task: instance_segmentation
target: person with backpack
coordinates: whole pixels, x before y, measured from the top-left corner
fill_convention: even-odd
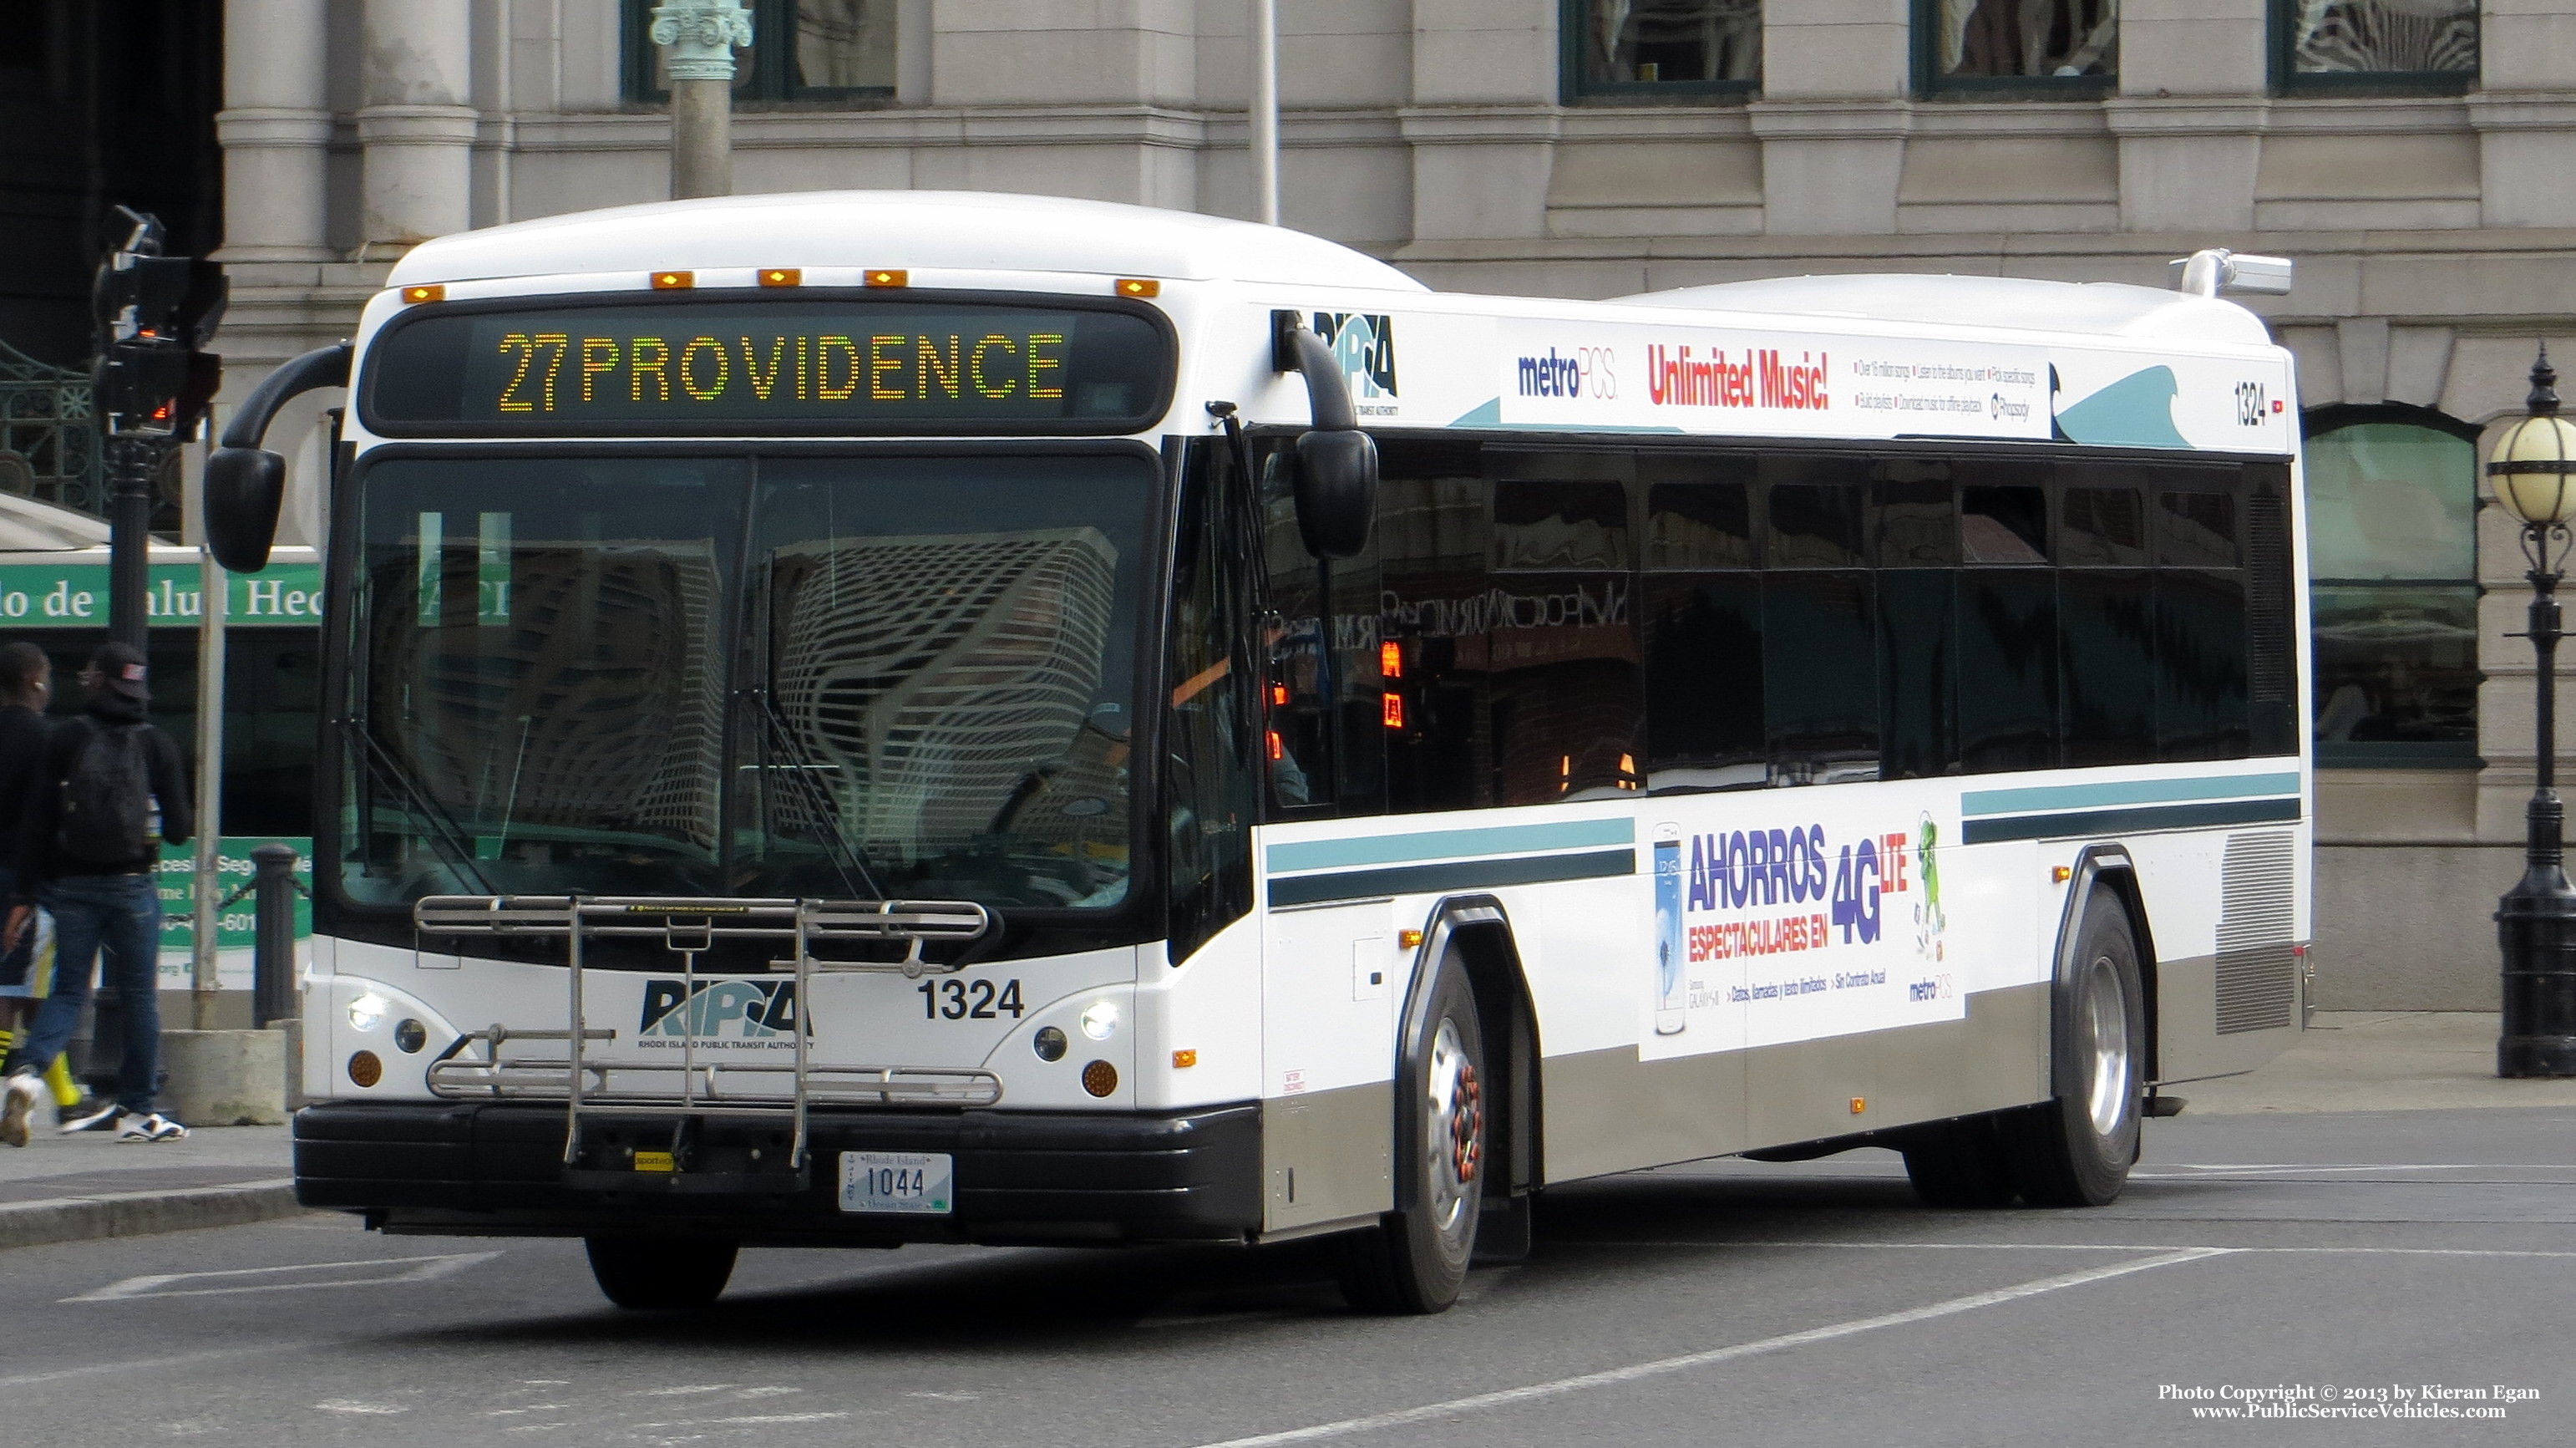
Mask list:
[[[123,999],[124,1048],[115,1100],[63,1121],[65,1133],[113,1125],[120,1140],[163,1141],[185,1138],[188,1129],[158,1112],[158,956],[162,914],[155,875],[161,842],[186,843],[193,831],[189,791],[178,748],[166,733],[148,722],[147,668],[139,651],[111,642],[98,648],[80,677],[88,695],[84,712],[51,731],[21,825],[17,862],[55,923],[55,973],[18,1065],[0,1089],[0,1110],[19,1125],[44,1090],[37,1065],[62,1053],[89,998],[94,965],[103,949],[109,978]]]

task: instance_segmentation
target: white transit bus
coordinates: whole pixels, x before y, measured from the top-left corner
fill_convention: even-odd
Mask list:
[[[256,566],[279,479],[262,420],[301,389],[351,387],[332,521],[298,1193],[391,1233],[581,1236],[607,1296],[636,1307],[712,1300],[744,1244],[1271,1242],[1334,1233],[1355,1306],[1429,1312],[1452,1301],[1469,1262],[1527,1250],[1532,1197],[1550,1184],[1691,1159],[1894,1147],[1930,1202],[2100,1204],[2120,1191],[2160,1084],[2250,1069],[2300,1029],[2311,825],[2291,362],[2194,258],[2186,290],[1959,277],[1805,277],[1589,302],[1440,294],[1359,253],[1291,231],[1149,209],[1027,197],[887,192],[748,197],[572,215],[425,242],[400,262],[350,344],[290,363],[241,409],[209,467],[209,530],[221,557]]]

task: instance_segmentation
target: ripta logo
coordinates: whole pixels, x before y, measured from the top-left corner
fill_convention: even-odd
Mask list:
[[[793,981],[699,980],[692,995],[683,980],[654,978],[645,983],[639,1033],[642,1037],[765,1039],[798,1029],[802,1025]]]
[[[1395,346],[1390,316],[1373,314],[1315,312],[1312,316],[1312,328],[1330,347],[1356,401],[1391,400],[1398,396]]]

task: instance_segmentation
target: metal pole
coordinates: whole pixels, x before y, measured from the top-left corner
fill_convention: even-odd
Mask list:
[[[263,1027],[299,1017],[300,984],[295,959],[295,867],[299,856],[292,847],[275,843],[259,845],[251,852],[255,870],[254,1005],[255,1025]]]
[[[228,580],[209,550],[201,549],[199,655],[196,756],[196,814],[198,826],[194,840],[192,958],[192,1010],[195,1030],[214,1030],[214,1011],[220,986],[218,962],[221,904],[225,892],[220,866],[226,644],[225,639]]]
[[[146,653],[147,649],[147,607],[152,475],[160,448],[151,439],[112,435],[107,441],[110,539],[109,638]]]
[[[1252,95],[1249,118],[1251,159],[1257,219],[1268,226],[1280,224],[1278,163],[1279,137],[1276,0],[1252,0]]]
[[[2552,541],[2565,550],[2565,529],[2534,524],[2523,529],[2534,564],[2527,577],[2534,591],[2529,610],[2529,633],[2536,655],[2536,787],[2527,809],[2526,874],[2500,901],[2497,912],[2503,957],[2502,1016],[2497,1073],[2505,1077],[2576,1077],[2576,892],[2563,869],[2563,804],[2554,788],[2555,651],[2562,635],[2560,606],[2554,596],[2561,572],[2542,567]]]
[[[734,0],[678,0],[653,8],[650,39],[665,50],[671,97],[672,127],[671,198],[687,199],[731,194],[730,104],[736,68],[733,50],[753,44],[752,17]]]

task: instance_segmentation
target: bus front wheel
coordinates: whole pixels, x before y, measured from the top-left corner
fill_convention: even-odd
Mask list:
[[[712,1305],[724,1289],[735,1266],[739,1244],[722,1239],[596,1236],[585,1239],[589,1263],[598,1286],[609,1300],[621,1308],[644,1310],[692,1310]]]
[[[1408,1020],[1398,1080],[1394,1143],[1396,1206],[1373,1227],[1344,1239],[1341,1284],[1345,1298],[1358,1311],[1420,1315],[1443,1311],[1455,1302],[1474,1252],[1490,1140],[1485,1043],[1473,995],[1459,958],[1445,955],[1419,1012]]]
[[[2053,1026],[2061,1092],[2054,1100],[2007,1117],[2004,1125],[2015,1181],[2024,1200],[2034,1207],[2102,1206],[2117,1198],[2139,1149],[2145,1042],[2141,972],[2135,940],[2125,910],[2109,890],[2096,890],[2088,900],[2077,937],[2075,975],[2061,992]]]

